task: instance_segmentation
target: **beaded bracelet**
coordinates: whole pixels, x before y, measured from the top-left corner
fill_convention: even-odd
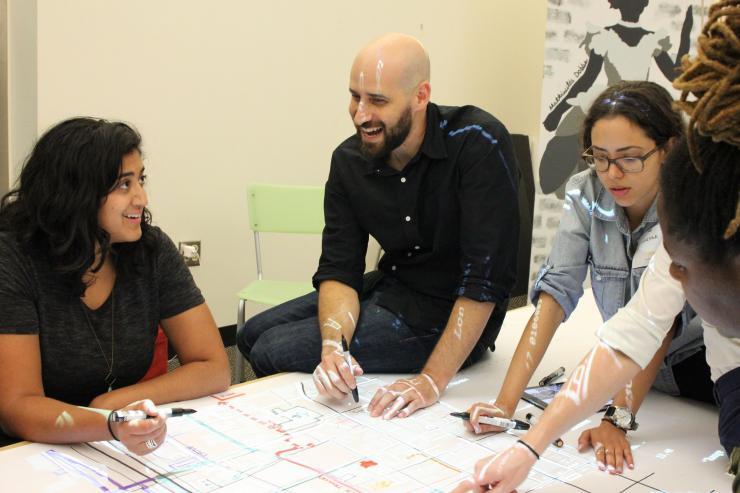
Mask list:
[[[110,434],[115,441],[120,441],[113,431],[112,426],[112,419],[114,412],[115,411],[111,411],[108,416],[107,419],[107,426],[110,433]]]
[[[516,442],[521,444],[527,448],[536,458],[538,460],[540,459],[540,455],[534,450],[534,448],[519,438]]]

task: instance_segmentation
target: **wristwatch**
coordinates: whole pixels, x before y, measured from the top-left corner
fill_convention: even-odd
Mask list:
[[[621,429],[624,431],[633,431],[638,428],[638,424],[635,419],[635,416],[628,407],[612,406],[607,407],[603,420],[606,420],[610,422],[616,427]]]

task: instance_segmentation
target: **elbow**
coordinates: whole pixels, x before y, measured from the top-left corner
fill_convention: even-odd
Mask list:
[[[216,389],[213,391],[216,393],[226,391],[230,387],[231,383],[231,372],[227,367],[227,371],[223,373],[220,378],[216,382]]]
[[[24,410],[23,403],[19,400],[9,399],[5,401],[0,409],[0,431],[8,436],[22,440],[35,441],[35,435],[39,431],[32,421],[24,416],[23,412],[19,413],[13,410]]]
[[[0,420],[0,428],[7,436],[21,440],[36,442],[48,441],[48,437],[44,437],[43,430],[38,426],[30,422],[25,422],[22,420],[10,419],[4,416]]]
[[[214,387],[213,392],[215,393],[224,391],[228,389],[231,384],[231,369],[227,358],[226,358],[224,353],[223,361],[219,362],[217,369],[214,373],[213,380]]]

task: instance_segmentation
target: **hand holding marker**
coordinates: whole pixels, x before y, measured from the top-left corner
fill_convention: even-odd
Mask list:
[[[492,425],[509,430],[527,430],[537,422],[537,418],[531,413],[526,414],[526,422],[516,419],[511,419],[483,416],[479,417],[479,423]],[[464,420],[469,420],[471,415],[467,412],[451,412],[451,416],[460,418]],[[559,438],[552,442],[552,444],[559,448],[563,446],[563,439]]]

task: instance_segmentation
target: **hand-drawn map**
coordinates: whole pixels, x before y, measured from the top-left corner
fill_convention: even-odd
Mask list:
[[[155,452],[143,457],[131,455],[117,442],[100,442],[67,446],[38,444],[26,445],[0,453],[0,491],[107,492],[219,492],[442,492],[447,491],[471,473],[476,460],[507,448],[517,437],[508,433],[479,437],[466,432],[458,419],[448,415],[453,408],[442,402],[404,419],[383,420],[369,417],[366,407],[376,388],[384,383],[380,378],[359,378],[360,403],[339,403],[318,398],[310,380],[289,384],[261,385],[256,393],[250,384],[188,403],[198,410],[197,414],[169,420],[167,441]],[[664,491],[651,481],[652,474],[643,470],[613,477],[597,471],[591,453],[580,454],[567,445],[561,449],[549,447],[519,492],[535,490],[575,493],[584,491],[641,493],[651,491]],[[28,481],[10,483],[12,477],[19,478],[19,467]]]

